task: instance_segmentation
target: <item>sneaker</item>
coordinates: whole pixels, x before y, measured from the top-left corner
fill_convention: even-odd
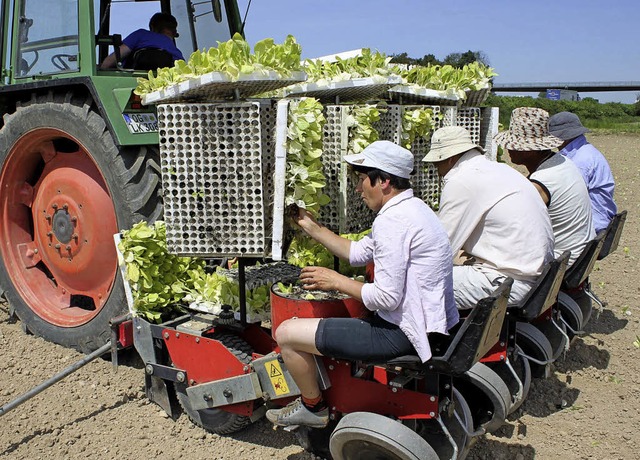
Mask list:
[[[327,407],[320,412],[314,413],[307,409],[302,402],[301,397],[297,399],[281,409],[272,409],[267,411],[266,418],[275,425],[280,426],[288,426],[303,425],[315,428],[323,428],[327,426],[329,412]]]

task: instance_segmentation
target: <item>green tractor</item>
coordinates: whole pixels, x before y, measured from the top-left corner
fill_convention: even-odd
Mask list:
[[[124,68],[120,65],[112,70],[99,70],[99,63],[121,43],[118,27],[124,17],[135,17],[139,28],[145,28],[149,18],[136,16],[141,6],[156,6],[155,11],[171,13],[177,18],[179,35],[176,44],[186,58],[196,49],[209,48],[243,30],[236,1],[214,0],[192,2],[180,0],[140,1],[82,0],[3,0],[0,19],[3,47],[0,104],[4,115],[0,130],[0,290],[9,303],[10,313],[21,320],[24,330],[53,342],[85,352],[93,351],[109,341],[109,321],[127,309],[112,235],[140,220],[152,221],[162,218],[163,210],[159,163],[157,121],[154,107],[144,107],[133,93],[137,79],[148,72]]]

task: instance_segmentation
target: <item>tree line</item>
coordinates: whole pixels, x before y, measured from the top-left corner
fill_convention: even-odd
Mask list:
[[[469,50],[463,53],[456,52],[448,54],[443,60],[439,60],[432,54],[427,54],[420,58],[409,57],[406,52],[391,55],[391,62],[400,64],[425,66],[434,65],[450,65],[456,68],[461,68],[466,65],[477,61],[489,67],[489,58],[481,51],[473,51]]]

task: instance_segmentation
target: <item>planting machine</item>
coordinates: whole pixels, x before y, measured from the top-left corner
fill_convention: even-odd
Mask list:
[[[307,89],[284,99],[257,99],[255,95],[292,83],[266,77],[233,84],[184,85],[139,98],[132,93],[137,77],[147,75],[133,69],[98,70],[97,65],[122,38],[114,33],[116,3],[109,0],[52,2],[41,0],[2,1],[3,78],[0,97],[5,114],[0,133],[0,292],[8,299],[11,315],[21,320],[24,330],[91,355],[0,410],[0,416],[108,350],[117,363],[117,349],[133,346],[144,362],[147,396],[174,417],[184,411],[195,424],[217,434],[232,434],[262,417],[267,408],[286,404],[300,394],[278,352],[272,332],[289,317],[364,316],[367,310],[353,299],[311,300],[290,299],[272,287],[270,317],[257,317],[246,307],[245,288],[297,278],[297,269],[282,261],[289,239],[285,216],[284,183],[288,113],[292,99],[315,96],[324,106],[323,159],[330,204],[322,209],[320,220],[338,233],[362,232],[374,218],[358,197],[341,160],[349,145],[349,116],[358,105],[382,102],[382,117],[375,127],[381,138],[401,143],[403,113],[418,108],[430,108],[437,126],[463,125],[495,160],[496,149],[491,140],[497,129],[497,110],[428,99],[421,94],[389,92],[398,81],[351,83],[327,90]],[[588,247],[571,269],[566,270],[567,253],[550,263],[527,298],[519,306],[506,308],[510,279],[472,309],[450,335],[429,337],[435,357],[423,364],[413,355],[386,362],[353,362],[324,357],[316,361],[322,389],[330,408],[330,425],[325,429],[292,428],[301,445],[318,455],[340,459],[396,458],[401,459],[463,459],[476,436],[496,429],[525,400],[532,377],[546,375],[550,364],[568,348],[572,336],[581,334],[592,310],[588,276],[596,260],[615,250],[627,213],[622,213]],[[168,248],[176,254],[214,259],[237,258],[240,305],[236,313],[228,305],[215,312],[194,304],[187,314],[155,325],[134,314],[130,289],[119,267],[113,236],[143,219],[149,222],[162,218],[166,223]],[[157,9],[177,16],[180,34],[178,45],[185,55],[228,39],[243,29],[236,1],[189,2],[160,0]],[[415,191],[428,202],[438,201],[439,184],[434,168],[428,168],[411,177]],[[411,146],[418,164],[428,149],[428,139],[418,137]]]

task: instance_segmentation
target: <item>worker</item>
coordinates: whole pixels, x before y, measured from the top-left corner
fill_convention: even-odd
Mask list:
[[[304,288],[324,291],[335,290],[362,301],[365,307],[374,312],[371,318],[297,318],[284,321],[274,332],[283,360],[301,392],[301,398],[281,409],[268,410],[266,417],[278,426],[301,425],[323,428],[328,422],[328,410],[319,388],[314,355],[350,360],[383,361],[407,354],[417,354],[424,363],[433,356],[426,335],[432,332],[445,333],[460,320],[453,299],[451,251],[446,233],[433,212],[422,200],[414,196],[409,181],[414,165],[413,153],[389,141],[375,141],[358,154],[343,157],[358,177],[356,189],[367,206],[377,214],[370,234],[356,242],[341,237],[320,224],[305,210],[298,210],[297,223],[305,233],[328,248],[332,253],[356,266],[363,266],[372,261],[375,265],[375,280],[371,283],[363,283],[322,267],[304,267],[299,278]]]
[[[434,164],[442,181],[442,187],[438,215],[448,235],[455,259],[453,271],[454,291],[457,307],[461,309],[469,309],[476,305],[479,300],[489,295],[508,277],[514,278],[509,300],[511,305],[519,303],[530,290],[545,266],[553,257],[553,232],[549,216],[534,186],[521,174],[506,164],[491,161],[485,157],[483,148],[474,143],[468,130],[458,125],[437,129],[431,137],[431,148],[422,161]]]
[[[155,13],[149,21],[149,30],[139,29],[133,32],[125,38],[119,48],[121,61],[126,62],[125,67],[143,70],[149,70],[172,66],[175,60],[184,59],[182,54],[175,44],[175,40],[179,35],[177,31],[177,19],[169,13]],[[106,57],[100,66],[101,70],[116,67],[116,55],[113,53]]]
[[[494,138],[497,143],[504,146],[514,164],[525,166],[529,173],[529,178],[537,189],[547,208],[551,221],[555,241],[554,252],[556,258],[565,251],[571,252],[567,267],[572,266],[582,252],[587,243],[595,237],[590,200],[586,185],[578,168],[569,159],[551,150],[563,144],[563,140],[550,134],[548,129],[549,115],[544,109],[523,107],[512,110],[509,130],[497,134]]]
[[[578,116],[570,112],[561,112],[549,117],[549,133],[565,141],[559,147],[559,153],[573,161],[580,171],[586,184],[592,207],[592,215],[595,232],[598,233],[607,227],[617,212],[617,207],[613,197],[615,185],[613,176],[609,165],[603,154],[595,147],[586,140],[585,133],[590,131],[583,126]]]

